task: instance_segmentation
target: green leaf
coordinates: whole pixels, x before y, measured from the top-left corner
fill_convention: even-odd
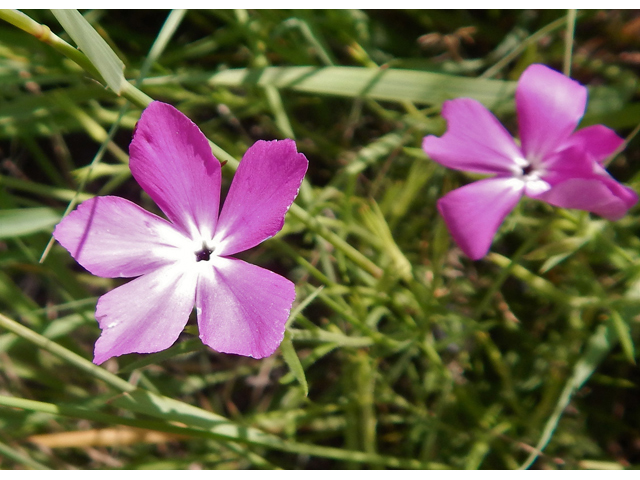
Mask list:
[[[89,23],[77,10],[71,9],[52,9],[51,11],[58,20],[65,30],[78,46],[86,55],[100,73],[109,87],[118,95],[122,92],[125,84],[127,83],[123,73],[124,67],[123,63],[107,43]]]
[[[380,100],[401,102],[405,101],[423,104],[439,104],[446,100],[459,97],[471,97],[494,109],[499,103],[510,100],[514,94],[516,82],[463,77],[445,74],[420,71],[386,68],[340,67],[320,67],[270,67],[262,69],[229,69],[214,74],[194,75],[156,78],[145,81],[143,85],[165,84],[178,81],[184,84],[199,84],[205,82],[212,86],[258,86],[262,87],[271,86],[281,89],[289,89],[306,93],[369,98]]]
[[[0,454],[21,464],[29,468],[36,470],[48,470],[49,467],[38,462],[26,455],[22,452],[4,443],[0,442]]]
[[[612,311],[610,319],[613,327],[615,330],[619,338],[623,352],[628,361],[635,365],[635,351],[630,329],[627,323],[625,322],[617,311]]]
[[[605,356],[617,343],[619,339],[615,328],[610,324],[604,324],[599,326],[589,340],[585,351],[578,361],[576,362],[572,376],[568,379],[555,407],[544,428],[540,439],[534,450],[521,467],[521,469],[526,469],[534,462],[542,450],[546,447],[550,440],[565,409],[569,403],[573,395],[593,373]]]
[[[172,358],[178,355],[182,355],[205,349],[206,348],[198,338],[180,342],[174,345],[168,349],[154,354],[146,355],[138,360],[124,366],[120,369],[120,373],[129,373],[137,369],[145,367],[149,365],[154,365]]]
[[[212,87],[224,86],[229,87],[249,86],[272,87],[319,95],[329,95],[397,102],[410,102],[418,104],[438,105],[447,100],[462,97],[475,98],[496,113],[510,113],[514,111],[513,98],[517,82],[480,78],[473,78],[447,74],[397,68],[331,67],[300,66],[296,67],[269,67],[261,69],[228,69],[213,73],[174,75],[148,79],[143,82],[144,86],[166,85],[178,82],[184,85],[200,85],[205,83]],[[606,86],[589,87],[588,114],[592,117],[618,112],[630,94],[625,89]]]
[[[176,400],[144,390],[140,389],[118,397],[111,403],[115,406],[158,418],[165,422],[178,422],[207,431],[227,440],[238,440],[249,443],[264,445],[283,443],[279,438],[263,432],[255,428],[242,426],[222,416]]]
[[[43,230],[47,230],[60,221],[61,215],[51,208],[41,207],[43,208],[26,208],[18,209],[0,210],[0,239],[18,237],[32,234]]]
[[[285,331],[284,338],[280,346],[283,358],[287,364],[292,373],[304,389],[305,396],[308,396],[308,385],[302,365],[293,346],[291,335],[288,331]]]

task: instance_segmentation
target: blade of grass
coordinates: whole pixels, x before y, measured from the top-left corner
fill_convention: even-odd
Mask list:
[[[72,60],[101,82],[105,82],[100,73],[89,59],[81,52],[51,32],[50,28],[46,25],[40,24],[18,10],[0,9],[0,18],[28,33],[32,35],[44,43],[49,45]]]
[[[257,429],[238,425],[221,416],[173,399],[142,390],[50,340],[25,327],[0,313],[0,326],[46,350],[125,394],[116,398],[111,404],[136,412],[161,418],[166,422],[180,422],[200,429],[207,428],[198,435],[210,436],[259,445],[291,453],[313,455],[337,459],[388,466],[394,468],[448,468],[440,464],[425,464],[414,460],[359,452],[347,451],[337,448],[283,441],[279,438],[265,433]],[[85,409],[37,402],[20,398],[0,396],[0,405],[87,419],[183,434],[194,434],[168,423],[131,420]]]
[[[108,86],[119,96],[127,82],[124,76],[124,64],[118,57],[113,50],[84,17],[76,9],[52,9],[51,11],[69,35],[76,43],[100,73],[105,80]]]
[[[38,462],[34,460],[15,449],[1,442],[0,443],[0,454],[10,459],[31,469],[38,470],[49,470],[49,467]]]
[[[617,343],[619,339],[614,325],[610,322],[598,326],[596,330],[587,343],[586,350],[576,363],[571,376],[568,380],[559,398],[555,407],[544,428],[539,441],[534,450],[519,469],[525,469],[529,468],[548,444],[551,439],[561,417],[572,397],[582,386],[595,370],[607,354]]]
[[[622,318],[618,312],[614,310],[611,313],[610,320],[612,325],[615,330],[620,342],[624,354],[627,360],[634,365],[636,364],[634,343],[629,326]]]
[[[45,207],[37,207],[35,208],[29,208],[0,210],[0,239],[23,236],[47,229],[56,224],[61,219],[60,214],[53,209]]]
[[[531,45],[555,30],[560,28],[567,23],[567,18],[563,16],[540,29],[522,41],[510,52],[480,75],[480,78],[490,78],[494,76]]]
[[[0,313],[0,327],[4,328],[43,349],[61,358],[70,364],[94,377],[103,381],[118,391],[127,392],[135,390],[135,386],[111,373],[77,354],[65,348],[48,338],[41,335]]]
[[[309,390],[308,385],[304,371],[304,369],[296,352],[293,346],[291,334],[287,331],[285,331],[284,338],[280,346],[281,351],[283,358],[287,364],[291,372],[295,377],[303,388],[305,397],[307,397]]]
[[[461,96],[470,96],[489,106],[494,107],[512,97],[515,90],[515,82],[461,77],[446,74],[388,68],[336,67],[270,67],[261,69],[229,69],[212,74],[163,76],[146,80],[142,85],[161,85],[179,82],[185,85],[206,83],[212,87],[221,86],[236,87],[245,85],[250,86],[272,86],[279,89],[291,89],[295,91],[315,94],[370,98],[378,100],[424,104],[439,104],[446,100]]]
[[[566,20],[565,45],[563,61],[563,73],[569,78],[571,74],[572,56],[576,17],[576,9],[568,9]]]
[[[567,12],[567,28],[564,37],[564,58],[562,64],[562,71],[567,77],[571,77],[571,55],[573,51],[573,38],[576,28],[576,8],[570,8]]]

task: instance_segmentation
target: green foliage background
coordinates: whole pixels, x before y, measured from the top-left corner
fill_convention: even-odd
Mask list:
[[[419,146],[425,134],[442,135],[446,125],[438,113],[444,99],[465,96],[480,99],[517,135],[513,98],[515,82],[529,63],[543,63],[559,70],[571,66],[571,76],[590,87],[590,102],[582,126],[602,123],[631,138],[627,148],[613,159],[608,170],[618,179],[640,192],[640,142],[632,131],[640,122],[640,15],[626,11],[577,11],[554,11],[279,11],[83,11],[83,15],[124,63],[127,82],[102,84],[100,74],[109,62],[106,53],[89,59],[49,35],[43,24],[71,44],[75,43],[50,11],[0,12],[0,74],[0,468],[42,468],[468,468],[513,469],[533,463],[534,468],[631,468],[640,466],[640,416],[635,344],[640,334],[640,247],[637,207],[617,223],[525,199],[506,220],[485,259],[472,263],[454,246],[435,207],[438,197],[475,178],[430,162]],[[97,298],[123,281],[89,276],[60,245],[50,245],[51,231],[69,206],[95,195],[115,194],[157,213],[158,209],[129,175],[127,147],[141,108],[152,98],[173,104],[201,127],[224,166],[224,190],[245,150],[257,139],[292,138],[310,161],[309,173],[281,234],[241,256],[296,282],[297,296],[284,343],[274,356],[260,361],[211,351],[200,344],[193,320],[175,347],[154,355],[125,355],[98,367],[91,364],[93,344],[100,333],[93,315]],[[78,432],[117,428],[112,440],[78,440]],[[163,433],[159,440],[125,439],[132,426]],[[546,447],[537,460],[530,453]]]

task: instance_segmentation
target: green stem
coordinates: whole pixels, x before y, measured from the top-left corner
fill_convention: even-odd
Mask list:
[[[503,267],[498,277],[493,283],[477,307],[472,318],[477,322],[479,320],[491,301],[494,297],[496,292],[500,289],[504,282],[518,264],[521,257],[535,245],[541,235],[546,231],[552,220],[549,220],[539,229],[537,234],[532,235],[520,246],[512,257],[508,265],[504,266]]]
[[[571,73],[572,46],[573,48],[574,35],[577,9],[568,9],[567,17],[566,22],[565,45],[563,67],[563,73],[569,78]]]
[[[307,228],[325,239],[346,256],[358,266],[370,274],[377,278],[382,277],[383,271],[370,260],[340,237],[322,225],[315,219],[310,216],[305,210],[296,204],[293,203],[288,213],[304,223]]]
[[[73,61],[103,84],[107,84],[93,64],[86,55],[54,34],[47,25],[41,24],[37,22],[18,10],[0,9],[0,18],[28,33],[32,35],[44,43],[49,45]],[[140,108],[144,108],[154,100],[132,85],[128,82],[126,82],[122,91],[121,95]]]
[[[39,334],[4,315],[0,313],[0,326],[39,347],[59,357],[83,371],[103,381],[117,390],[124,392],[131,392],[137,388],[128,382],[113,374],[75,353],[65,348],[53,341]]]
[[[127,99],[132,103],[137,106],[143,109],[147,107],[154,99],[150,97],[134,86],[130,83],[126,82],[123,86],[121,93],[121,95]]]
[[[0,442],[0,454],[9,459],[11,459],[28,467],[35,470],[48,470],[50,468],[34,460],[6,444]],[[4,468],[7,468],[6,464]]]
[[[49,45],[73,61],[93,76],[102,83],[107,84],[87,56],[63,40],[52,32],[48,26],[38,23],[23,13],[17,10],[4,9],[0,9],[0,18],[35,37],[39,40]]]
[[[514,59],[520,55],[529,45],[536,42],[543,37],[566,24],[566,17],[561,17],[547,25],[525,39],[515,48],[483,73],[478,78],[490,78],[494,76],[506,66]]]
[[[72,406],[60,405],[0,395],[0,406],[10,407],[33,411],[84,419],[109,424],[120,424],[139,428],[143,428],[199,438],[212,438],[227,441],[233,440],[224,433],[179,426],[168,423],[151,420],[134,419],[97,412]],[[268,435],[263,438],[232,438],[236,441],[300,455],[310,455],[346,461],[347,460],[385,466],[393,468],[432,469],[447,469],[447,465],[429,462],[425,463],[415,460],[347,450],[339,448],[283,441],[278,438]]]

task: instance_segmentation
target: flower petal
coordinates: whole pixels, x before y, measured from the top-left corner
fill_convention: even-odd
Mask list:
[[[183,329],[194,306],[197,276],[194,272],[186,272],[181,264],[173,264],[158,269],[110,291],[99,299],[96,310],[96,318],[103,332],[95,345],[94,363],[99,364],[114,356],[135,352],[140,353],[153,353],[167,348],[174,343]]]
[[[462,98],[443,102],[442,115],[447,121],[447,130],[443,136],[439,138],[431,135],[424,138],[422,146],[427,155],[435,161],[449,168],[478,173],[518,174],[522,171],[516,162],[518,158],[524,163],[521,152],[509,133],[490,111],[485,108],[480,102],[467,98]]]
[[[536,198],[547,202],[558,207],[584,210],[594,213],[612,221],[618,220],[624,216],[631,207],[637,203],[638,195],[631,189],[620,184],[609,176],[603,176],[587,178],[572,178],[558,184]]]
[[[53,235],[81,265],[95,275],[103,277],[134,277],[148,273],[162,266],[175,261],[183,254],[184,246],[188,239],[167,221],[146,211],[128,200],[117,197],[106,196],[93,198],[82,203],[56,226]]]
[[[579,130],[572,135],[567,141],[565,146],[570,147],[577,146],[590,155],[596,161],[600,163],[612,154],[624,143],[624,139],[620,137],[612,130],[602,125],[594,125]]]
[[[438,201],[438,208],[449,230],[455,241],[465,254],[474,260],[482,258],[490,248],[493,237],[509,212],[513,209],[522,196],[524,188],[524,182],[514,178],[501,177],[481,180],[457,189],[450,192]]]
[[[219,209],[220,185],[221,181],[220,164],[213,155],[205,136],[193,122],[172,106],[157,101],[151,103],[143,112],[135,130],[134,136],[130,146],[130,168],[135,179],[173,223],[194,239],[197,235],[196,231],[205,239],[210,240],[213,236]]]
[[[248,149],[239,165],[220,215],[214,241],[217,255],[232,255],[253,247],[280,231],[284,223],[284,217],[298,193],[300,186],[309,162],[304,155],[297,152],[294,140],[282,140],[280,141],[258,141]]]
[[[213,267],[201,272],[198,282],[196,304],[200,337],[204,343],[217,351],[261,358],[271,355],[281,343],[284,335],[285,326],[295,295],[294,284],[280,275],[234,258],[217,257],[213,262]]]
[[[599,169],[603,171],[605,176],[609,174],[595,161],[594,157],[590,155],[579,145],[572,145],[548,156],[544,164],[542,179],[552,186],[572,178],[589,178],[595,175],[595,169]]]
[[[515,95],[522,149],[527,159],[534,163],[542,161],[550,153],[559,148],[575,129],[584,114],[587,100],[587,88],[560,73],[543,65],[534,64],[528,67],[521,76],[517,86]]]

